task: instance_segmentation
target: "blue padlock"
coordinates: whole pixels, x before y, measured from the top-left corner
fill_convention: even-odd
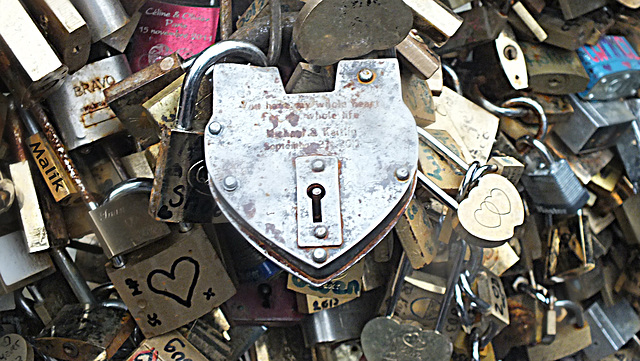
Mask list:
[[[640,85],[640,58],[628,41],[623,36],[603,36],[595,46],[586,45],[581,47],[577,51],[585,69],[591,78],[586,90],[577,95],[586,100],[609,100],[618,98],[635,96]]]

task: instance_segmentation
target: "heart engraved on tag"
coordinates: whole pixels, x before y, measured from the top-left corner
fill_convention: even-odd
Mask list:
[[[154,270],[149,273],[147,279],[147,283],[150,290],[154,292],[168,297],[174,300],[184,306],[190,308],[193,295],[198,279],[200,271],[199,263],[191,257],[180,257],[174,261],[169,272],[159,269]],[[192,278],[190,284],[183,281]],[[184,289],[186,284],[189,284],[188,290]],[[182,278],[177,277],[182,275],[186,277]]]
[[[514,236],[514,228],[524,223],[524,209],[520,195],[514,185],[503,176],[496,174],[488,174],[479,179],[478,185],[471,190],[467,198],[460,202],[457,214],[458,221],[455,228],[465,239],[470,238],[481,243],[486,247],[497,247]]]
[[[367,323],[362,331],[361,340],[363,352],[368,361],[436,361],[440,360],[445,361],[450,360],[454,347],[448,337],[433,330],[423,330],[419,327],[409,324],[401,324],[394,319],[383,317],[377,317]]]

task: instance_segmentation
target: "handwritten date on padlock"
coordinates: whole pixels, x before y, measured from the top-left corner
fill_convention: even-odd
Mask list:
[[[521,197],[514,185],[503,176],[495,174],[487,174],[480,179],[477,186],[470,191],[468,197],[460,203],[457,213],[457,218],[454,222],[454,228],[461,236],[470,242],[482,245],[484,247],[498,247],[513,237],[515,228],[524,223],[524,209]]]

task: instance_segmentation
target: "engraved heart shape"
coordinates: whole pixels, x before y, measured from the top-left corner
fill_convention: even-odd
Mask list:
[[[174,261],[169,272],[159,269],[154,270],[149,273],[147,279],[147,283],[149,288],[152,292],[166,296],[174,300],[185,307],[190,308],[193,295],[199,275],[199,263],[191,257],[180,257]]]
[[[377,317],[367,323],[362,331],[361,340],[363,352],[368,361],[439,361],[450,361],[453,348],[451,341],[445,336],[433,330],[423,330],[416,326],[408,324],[401,324],[394,319],[383,317]]]

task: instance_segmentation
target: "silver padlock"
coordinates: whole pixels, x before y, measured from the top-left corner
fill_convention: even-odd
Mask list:
[[[149,195],[151,191],[152,181],[143,179],[131,179],[121,183],[112,189],[98,208],[88,212],[96,231],[96,235],[106,256],[110,258],[135,250],[153,241],[163,238],[171,233],[167,224],[157,221],[148,214]]]
[[[124,130],[123,125],[106,103],[103,90],[128,76],[131,72],[126,57],[122,55],[116,55],[88,64],[67,78],[59,89],[48,98],[48,102],[54,115],[55,120],[67,150],[69,151]]]
[[[286,94],[277,69],[231,64],[219,64],[214,67],[213,115],[205,133],[205,155],[211,191],[225,216],[255,248],[281,266],[308,282],[319,286],[341,273],[361,258],[385,236],[406,208],[413,192],[417,167],[418,145],[414,119],[402,100],[398,62],[394,59],[342,61],[338,64],[335,91],[322,93]]]
[[[593,341],[592,345],[583,350],[588,359],[592,361],[599,360],[617,351],[629,341],[640,329],[640,318],[626,299],[621,299],[621,301],[610,307],[603,307],[600,302],[596,302],[586,310],[586,317],[591,327],[591,336]]]
[[[586,101],[582,100],[575,95],[569,95],[571,103],[574,109],[574,113],[568,121],[559,124],[552,129],[575,154],[580,154],[607,148],[613,146],[619,138],[635,119],[634,115],[627,107],[625,103],[617,100],[609,101]]]
[[[525,143],[533,146],[542,156],[542,162],[537,164],[534,169],[531,169],[522,176],[521,180],[527,192],[531,196],[534,207],[538,212],[554,214],[573,214],[585,205],[590,195],[573,172],[565,159],[554,160],[544,144],[538,140],[534,139],[529,136],[525,136],[518,141],[521,143]]]

